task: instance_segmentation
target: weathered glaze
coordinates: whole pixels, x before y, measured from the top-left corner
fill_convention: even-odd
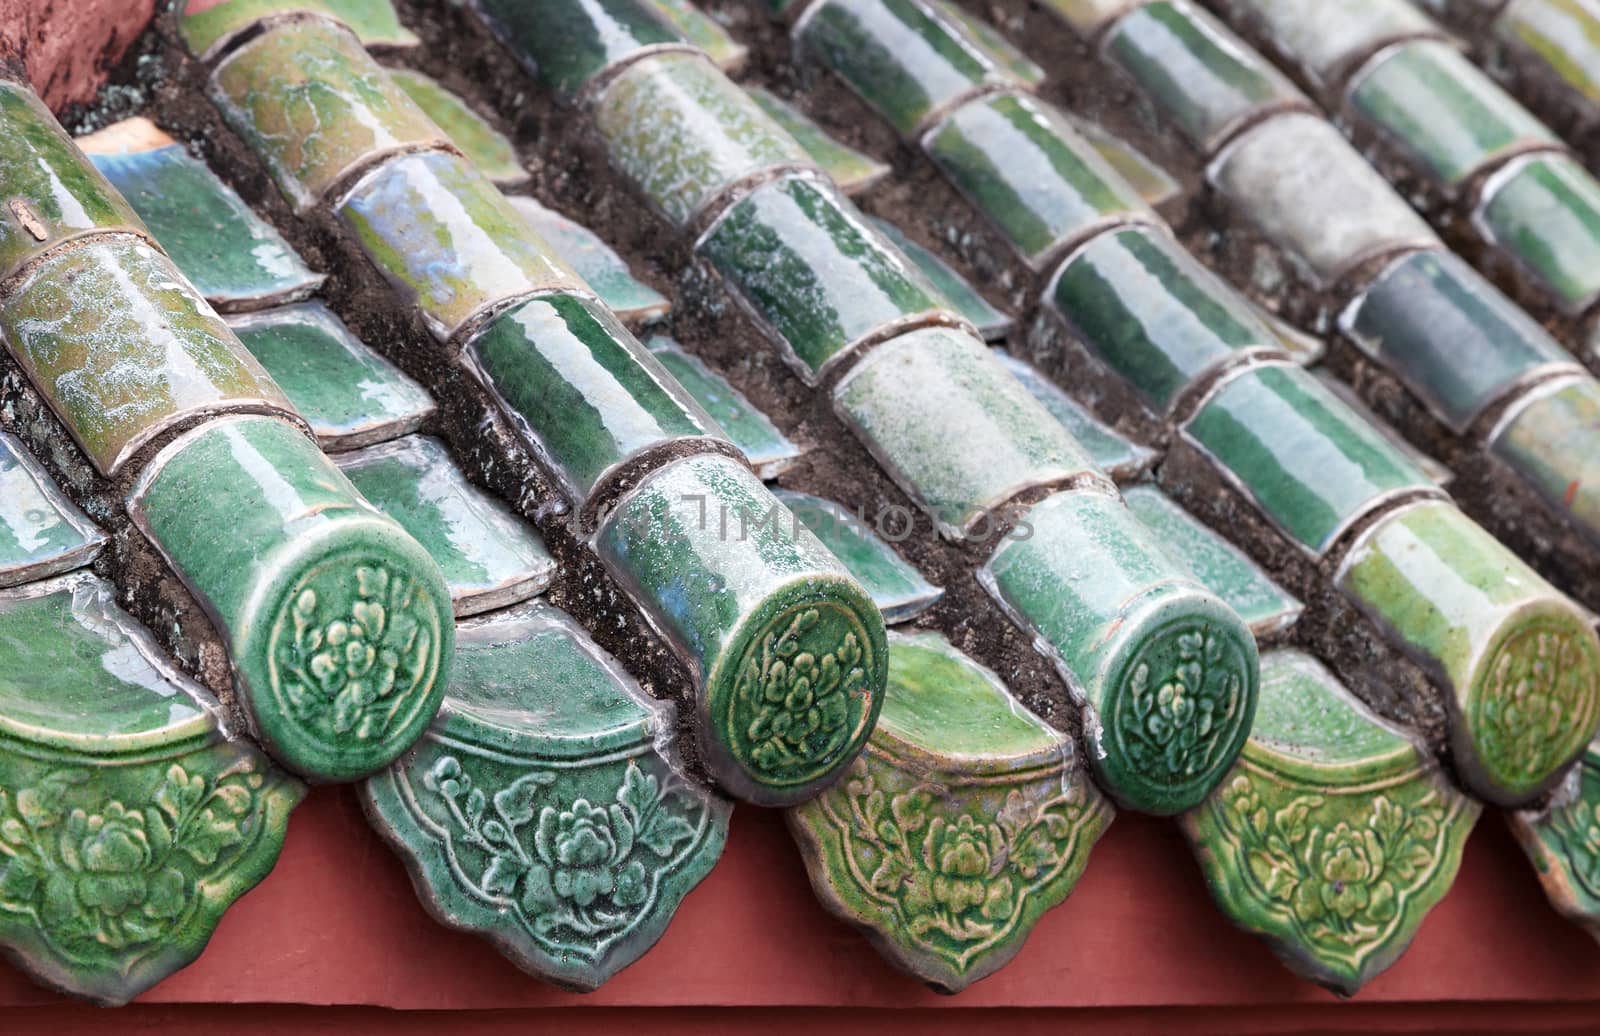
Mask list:
[[[1413,247],[1438,247],[1440,243],[1429,226],[1360,155],[1332,125],[1319,116],[1293,113],[1270,119],[1243,134],[1221,152],[1208,170],[1209,180],[1236,210],[1253,221],[1265,236],[1296,259],[1319,282],[1334,283],[1365,262]]]
[[[0,593],[0,670],[7,674],[0,696],[0,827],[6,831],[0,898],[0,942],[13,962],[46,986],[105,1004],[122,1004],[196,959],[226,910],[271,871],[281,847],[289,812],[303,794],[300,785],[276,772],[258,751],[224,737],[208,694],[164,660],[150,635],[117,607],[112,585],[81,573]]]
[[[270,375],[314,432],[322,448],[330,452],[357,448],[411,433],[434,413],[434,402],[423,388],[365,345],[321,302],[309,302],[236,317],[228,323],[243,345]]]
[[[441,340],[448,340],[471,323],[520,298],[542,291],[584,288],[583,282],[488,180],[460,156],[437,152],[392,158],[357,182],[338,204],[337,211],[384,276],[420,310],[431,331]]]
[[[368,502],[401,525],[439,566],[451,594],[455,615],[461,617],[515,604],[542,593],[554,577],[557,567],[535,531],[498,499],[469,483],[439,439],[412,436],[339,457],[338,467]]]
[[[1600,426],[1600,383],[1583,373],[1571,378],[1553,379],[1523,396],[1506,412],[1490,438],[1489,451],[1529,483],[1555,512],[1566,516],[1591,540],[1600,541],[1600,451],[1594,448],[1594,433]]]
[[[1591,743],[1544,808],[1534,811],[1508,812],[1505,819],[1528,857],[1549,900],[1556,911],[1600,940],[1600,748]]]
[[[912,532],[903,522],[895,524],[896,515],[886,512],[872,514],[852,512],[840,504],[807,494],[779,489],[773,495],[834,555],[865,588],[889,625],[907,622],[940,601],[944,590],[930,583],[906,561],[881,537],[903,538]]]
[[[838,777],[865,745],[881,706],[887,660],[883,619],[869,596],[830,553],[742,466],[726,457],[702,456],[675,461],[651,475],[612,509],[593,540],[600,559],[687,662],[696,680],[701,755],[721,786],[736,797],[764,805],[788,805],[811,798]]]
[[[1261,656],[1262,689],[1255,727],[1238,763],[1207,801],[1182,819],[1217,905],[1235,924],[1264,938],[1291,970],[1348,996],[1401,957],[1428,913],[1450,889],[1481,806],[1455,788],[1426,749],[1366,709],[1315,658],[1281,650]]]
[[[1074,337],[1132,385],[1157,413],[1166,413],[1179,394],[1205,374],[1243,352],[1277,349],[1278,341],[1241,298],[1189,254],[1163,228],[1131,227],[1099,236],[1067,259],[1056,274],[1046,296],[1048,304],[1063,318]]]
[[[209,61],[224,51],[233,40],[262,20],[307,13],[331,17],[349,27],[366,46],[377,48],[406,48],[418,44],[418,38],[401,24],[390,0],[225,0],[192,14],[186,12],[189,0],[179,3],[178,32],[184,42],[195,55]]]
[[[838,385],[834,393],[834,408],[903,489],[931,516],[943,535],[957,540],[967,535],[981,539],[997,526],[993,512],[1026,490],[1099,474],[1087,454],[985,347],[965,332],[939,327],[914,331],[874,348]]]
[[[1440,41],[1420,40],[1389,49],[1368,64],[1350,86],[1350,101],[1356,113],[1381,130],[1436,180],[1453,188],[1488,166],[1520,151],[1561,147],[1559,138],[1455,48]]]
[[[421,735],[437,710],[449,669],[454,628],[449,593],[438,567],[398,525],[374,510],[298,428],[271,417],[237,417],[214,421],[176,440],[154,460],[128,499],[130,517],[173,567],[209,615],[229,650],[238,702],[260,742],[285,766],[313,780],[354,780],[387,765]]]
[[[1088,862],[1089,853],[1115,812],[1087,778],[1069,741],[1026,710],[991,671],[977,664],[936,633],[891,634],[889,682],[881,718],[866,751],[837,786],[785,816],[804,856],[815,894],[833,914],[860,928],[890,962],[943,992],[957,992],[1003,967],[1018,953],[1038,919],[1069,896]]]
[[[1083,711],[1091,765],[1100,787],[1126,808],[1162,815],[1181,813],[1202,801],[1233,762],[1250,730],[1259,671],[1255,642],[1242,620],[1167,555],[1164,548],[1117,496],[1080,490],[1058,493],[1030,509],[1023,518],[1029,536],[1005,541],[979,574],[979,581],[1057,666]]]
[[[572,97],[600,73],[651,48],[686,45],[683,33],[651,10],[648,0],[549,0],[536,6],[517,0],[474,0],[474,4],[522,63],[560,96]]]
[[[757,87],[748,87],[747,92],[763,111],[796,140],[824,173],[847,195],[853,195],[866,190],[887,177],[891,170],[888,165],[833,138],[801,111],[768,91]]]
[[[463,99],[433,79],[409,68],[391,68],[387,73],[432,121],[442,129],[449,139],[480,172],[502,188],[515,188],[526,184],[530,178],[520,162],[511,142]]]
[[[140,238],[115,236],[53,253],[33,265],[0,306],[0,333],[19,365],[102,474],[115,475],[146,444],[166,430],[203,414],[237,410],[293,412],[289,401],[208,304],[202,301],[168,258]]]
[[[235,311],[291,302],[309,296],[326,278],[310,270],[272,225],[253,212],[233,190],[179,144],[171,143],[146,151],[89,152],[91,160],[135,210],[161,247],[206,300],[219,310]]]
[[[1004,93],[964,104],[928,131],[923,143],[928,154],[951,181],[987,217],[1034,270],[1042,270],[1064,252],[1108,226],[1127,221],[1154,221],[1155,217],[1141,197],[1057,110],[1024,93]]]
[[[92,563],[107,541],[106,535],[72,504],[18,440],[0,431],[0,589],[52,576]]]
[[[711,262],[783,348],[786,360],[810,384],[845,354],[912,319],[935,317],[947,311],[947,302],[912,263],[868,223],[865,217],[827,182],[808,176],[787,176],[758,187],[727,210],[697,243],[696,252]]]
[[[577,273],[602,302],[622,320],[631,324],[648,323],[665,317],[671,308],[671,301],[653,288],[636,277],[624,259],[593,231],[526,196],[508,196],[506,200],[563,261]]]
[[[1223,383],[1185,426],[1182,434],[1208,456],[1251,497],[1274,524],[1309,551],[1319,555],[1327,551],[1353,522],[1399,492],[1431,490],[1434,483],[1404,455],[1300,367],[1283,364],[1253,368]]]
[[[974,327],[987,342],[1005,338],[1015,324],[1013,317],[990,303],[960,274],[937,255],[914,240],[892,223],[875,217],[869,217],[869,222],[919,269],[925,278],[953,308],[955,313]]]
[[[689,394],[698,402],[745,457],[762,480],[772,480],[790,467],[804,452],[780,431],[772,421],[724,378],[709,368],[698,358],[686,352],[670,338],[658,335],[646,343],[652,354]]]
[[[1532,373],[1575,367],[1569,354],[1539,324],[1455,254],[1440,250],[1410,253],[1393,263],[1351,305],[1342,319],[1343,330],[1354,343],[1393,373],[1454,431],[1464,432],[1487,406]]]
[[[1172,174],[1141,151],[1097,122],[1064,113],[1069,123],[1134,190],[1150,206],[1159,206],[1180,196],[1183,187]]]
[[[708,59],[695,54],[665,53],[634,62],[608,83],[595,102],[593,122],[608,149],[609,160],[676,226],[687,227],[728,185],[754,174],[783,167],[812,165],[808,153]]]
[[[1133,479],[1147,472],[1156,463],[1157,455],[1154,450],[1125,438],[1107,426],[1032,365],[1005,352],[999,352],[998,356],[1008,371],[1067,431],[1083,448],[1097,467],[1119,482]]]
[[[72,238],[105,230],[124,230],[137,234],[145,232],[143,225],[129,204],[86,159],[29,87],[0,79],[0,282],[11,277],[25,262]]]
[[[1394,512],[1361,534],[1341,568],[1336,581],[1402,648],[1437,677],[1450,711],[1450,742],[1456,771],[1475,795],[1499,805],[1526,804],[1549,788],[1592,738],[1600,716],[1600,644],[1582,612],[1488,534],[1447,502],[1424,502]]]
[[[365,163],[406,149],[444,144],[442,133],[344,28],[321,20],[299,20],[276,25],[229,54],[212,73],[212,95],[227,122],[261,158],[286,198],[302,214],[311,211]]]
[[[1123,68],[1202,154],[1211,155],[1238,129],[1269,111],[1310,105],[1290,82],[1208,13],[1185,0],[1155,0],[1120,20],[1106,38],[1104,53],[1114,63]]]
[[[483,936],[523,971],[568,988],[592,991],[645,953],[661,936],[683,898],[707,875],[721,854],[731,810],[728,802],[687,780],[675,762],[671,705],[653,700],[565,614],[538,603],[464,622],[459,629],[456,667],[440,715],[413,751],[361,787],[368,816],[405,862],[420,900],[442,924]]]
[[[621,465],[644,451],[688,439],[724,438],[724,432],[663,367],[603,306],[580,296],[556,295],[535,298],[497,316],[469,343],[463,356],[468,368],[494,394],[563,484],[574,503],[583,505],[596,487]]]

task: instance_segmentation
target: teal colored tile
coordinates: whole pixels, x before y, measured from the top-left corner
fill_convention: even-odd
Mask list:
[[[337,457],[340,470],[371,504],[400,524],[433,558],[445,576],[457,618],[516,604],[544,592],[556,574],[556,565],[535,530],[499,500],[468,481],[439,439],[412,436]]]
[[[834,392],[834,408],[897,482],[935,521],[942,534],[952,539],[982,536],[990,526],[990,513],[1025,490],[1098,473],[1087,453],[984,345],[966,333],[934,326],[911,332],[876,347],[840,381]]]
[[[966,34],[957,22],[916,0],[822,0],[810,7],[792,31],[798,43],[834,72],[905,137],[917,135],[926,120],[944,105],[979,85],[1023,83],[1001,64],[999,57]]]
[[[613,164],[678,228],[689,228],[727,187],[745,178],[789,167],[811,167],[814,163],[802,146],[703,55],[663,52],[632,63],[607,84],[594,103],[593,122]]]
[[[1432,40],[1419,40],[1390,49],[1366,66],[1348,89],[1353,109],[1370,124],[1377,127],[1436,180],[1451,188],[1458,187],[1479,171],[1509,155],[1529,149],[1561,147],[1558,137],[1452,45]]]
[[[38,580],[87,565],[96,558],[106,543],[106,535],[69,501],[17,439],[0,432],[0,588]]]
[[[328,196],[356,171],[381,156],[444,144],[439,129],[346,29],[318,18],[277,22],[222,58],[211,76],[211,96],[227,122],[259,156],[293,209],[303,215],[334,199]]]
[[[764,480],[774,479],[800,457],[803,451],[786,437],[771,420],[722,377],[711,370],[698,358],[687,353],[670,338],[656,336],[647,343],[651,352],[683,387],[711,416],[751,463],[758,475]]]
[[[536,292],[584,288],[583,281],[493,185],[464,159],[452,153],[430,152],[392,158],[360,179],[338,204],[336,211],[381,272],[408,301],[417,307],[434,336],[446,342],[510,301]]]
[[[475,0],[474,6],[510,51],[551,89],[567,97],[577,94],[590,80],[610,66],[646,48],[686,43],[685,36],[651,9],[650,0],[546,0],[535,6],[520,0]]]
[[[1213,460],[1224,474],[1236,481],[1279,528],[1314,554],[1323,554],[1353,521],[1401,491],[1433,488],[1433,482],[1385,438],[1300,367],[1286,365],[1254,367],[1222,383],[1185,427],[1183,434]]]
[[[686,439],[723,438],[714,420],[604,306],[579,296],[555,295],[531,299],[497,316],[468,343],[463,357],[470,371],[492,391],[580,508],[588,500],[593,489],[623,464],[647,450]]]
[[[1063,318],[1074,338],[1132,385],[1156,413],[1165,414],[1182,392],[1208,372],[1244,353],[1278,348],[1277,338],[1257,318],[1248,303],[1185,250],[1166,230],[1150,227],[1130,227],[1099,236],[1077,251],[1062,265],[1046,294],[1047,303]]]
[[[131,204],[164,250],[205,299],[221,311],[239,311],[305,299],[323,283],[325,276],[309,269],[278,231],[253,211],[202,162],[190,156],[180,144],[173,143],[147,150],[89,154],[93,163]]]
[[[971,323],[987,341],[993,341],[1009,334],[1015,322],[1013,317],[990,304],[969,282],[930,250],[919,244],[890,222],[871,216],[871,223],[912,261],[964,319]]]
[[[722,69],[731,72],[741,67],[748,56],[748,48],[736,40],[712,17],[687,0],[641,0],[661,20],[665,22],[685,40],[705,53]]]
[[[0,178],[7,200],[0,208],[0,280],[10,278],[25,262],[46,252],[58,243],[98,231],[123,229],[142,234],[144,227],[131,206],[80,153],[46,107],[27,85],[0,80]]]
[[[1208,179],[1236,214],[1252,222],[1267,240],[1286,252],[1316,284],[1332,285],[1363,264],[1407,249],[1443,247],[1433,229],[1330,122],[1318,115],[1292,113],[1271,118],[1246,131],[1219,154],[1208,169]]]
[[[653,322],[664,317],[671,311],[671,301],[634,275],[624,259],[595,233],[581,224],[545,207],[531,197],[513,194],[506,199],[550,246],[559,257],[578,274],[604,303],[624,321],[633,324]]]
[[[1346,336],[1395,375],[1437,416],[1458,433],[1463,433],[1492,401],[1537,370],[1574,366],[1571,356],[1538,323],[1462,259],[1450,252],[1430,251],[1409,254],[1390,265],[1350,306],[1341,320]]]
[[[273,379],[313,430],[322,448],[330,452],[357,448],[412,433],[435,412],[434,402],[423,388],[356,338],[336,316],[318,301],[233,318],[230,325],[242,343]]]
[[[1171,557],[1209,590],[1218,596],[1247,623],[1253,635],[1260,638],[1281,634],[1291,627],[1302,611],[1302,604],[1276,584],[1246,555],[1153,486],[1143,485],[1124,489],[1124,498],[1131,511],[1154,535]]]
[[[1158,456],[1155,451],[1123,437],[1104,424],[1032,365],[1003,351],[996,351],[997,355],[1012,375],[1025,387],[1089,454],[1095,465],[1119,482],[1136,478],[1152,468]]]
[[[1106,38],[1105,53],[1111,61],[1125,70],[1191,143],[1208,157],[1242,126],[1269,111],[1290,106],[1309,107],[1309,103],[1284,75],[1203,9],[1183,0],[1158,0],[1138,8],[1118,22]]]
[[[463,99],[445,88],[439,82],[411,69],[389,68],[389,74],[411,98],[481,172],[502,188],[513,189],[527,184],[531,178],[519,160],[511,142]]]
[[[1198,804],[1217,785],[1242,749],[1253,720],[1258,683],[1256,643],[1243,620],[1174,561],[1154,535],[1114,493],[1074,488],[1059,492],[1026,511],[1016,534],[1003,541],[978,576],[980,583],[1058,668],[1083,713],[1088,759],[1099,786],[1128,808],[1159,815],[1176,815]]]
[[[913,264],[878,233],[855,207],[824,180],[797,174],[763,184],[726,211],[696,244],[696,253],[710,261],[784,348],[785,360],[811,385],[846,353],[914,318],[948,309],[948,303]]]
[[[126,499],[130,521],[161,553],[211,620],[229,656],[236,704],[256,739],[284,766],[315,781],[347,781],[362,778],[390,764],[424,733],[439,706],[450,669],[454,631],[450,594],[438,566],[398,524],[371,507],[301,429],[275,417],[232,416],[211,421],[177,438],[153,459]]]
[[[1155,220],[1154,214],[1136,192],[1058,111],[1032,96],[1007,92],[963,105],[930,130],[923,141],[925,150],[962,193],[985,215],[1035,270],[1042,271],[1067,250],[1110,225],[1129,220]]]
[[[911,531],[878,523],[878,532],[874,531],[875,516],[859,515],[832,501],[800,492],[778,489],[775,494],[801,524],[811,531],[865,588],[889,624],[897,624],[911,620],[938,602],[944,594],[942,589],[930,583],[877,533],[902,538]]]
[[[215,699],[164,657],[151,635],[116,605],[117,588],[85,571],[0,593],[0,713],[6,737],[0,751],[0,825],[6,830],[6,909],[0,912],[0,944],[10,962],[49,988],[105,1006],[122,1005],[197,959],[230,905],[266,877],[278,859],[290,811],[305,793],[243,739],[230,739],[222,728]]]
[[[801,111],[766,90],[756,87],[746,87],[747,92],[764,111],[799,143],[816,163],[845,194],[852,196],[868,189],[890,174],[890,166],[833,138]]]
[[[1512,256],[1536,285],[1551,296],[1560,308],[1571,314],[1584,311],[1600,297],[1600,184],[1579,162],[1565,155],[1543,154],[1515,162],[1493,176],[1484,188],[1476,220],[1488,239]]]

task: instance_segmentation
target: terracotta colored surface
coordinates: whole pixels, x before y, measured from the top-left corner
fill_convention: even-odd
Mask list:
[[[117,64],[153,14],[157,0],[0,0],[0,57],[20,57],[31,82],[47,104],[57,111],[69,103],[90,102],[105,75]]]
[[[744,808],[735,811],[727,855],[709,879],[690,896],[661,943],[642,961],[593,995],[568,994],[524,977],[483,942],[439,928],[422,912],[399,863],[368,829],[349,790],[328,788],[317,790],[295,815],[279,868],[226,917],[202,960],[140,998],[142,1003],[233,1002],[368,1005],[417,1010],[704,1005],[752,1007],[833,1006],[918,1008],[1183,1005],[1216,1008],[1251,1005],[1253,1012],[1333,1003],[1333,997],[1288,975],[1260,943],[1230,928],[1210,904],[1186,846],[1170,823],[1120,816],[1100,845],[1076,894],[1044,919],[1014,964],[956,998],[943,998],[890,970],[856,934],[825,915],[813,898],[796,852],[776,813]],[[1472,836],[1458,883],[1425,925],[1410,953],[1349,1006],[1439,1002],[1600,1002],[1600,946],[1553,915],[1499,818],[1489,815]],[[0,1005],[41,1005],[60,1002],[12,971],[0,971]],[[1337,1008],[1319,1013],[1324,1025],[1339,1017]]]

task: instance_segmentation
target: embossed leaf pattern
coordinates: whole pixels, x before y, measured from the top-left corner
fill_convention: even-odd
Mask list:
[[[1274,810],[1249,774],[1236,774],[1223,791],[1221,816],[1230,837],[1237,840],[1249,877],[1261,894],[1287,911],[1302,939],[1341,954],[1369,952],[1386,938],[1399,911],[1401,897],[1438,864],[1437,838],[1448,807],[1439,793],[1431,790],[1406,806],[1381,793],[1371,800],[1364,813],[1321,815],[1329,800],[1318,794],[1295,795]]]
[[[974,808],[954,808],[948,790],[933,784],[918,785],[894,794],[885,794],[865,759],[857,761],[842,789],[849,819],[842,832],[846,854],[865,863],[871,890],[894,903],[898,926],[928,948],[956,963],[972,948],[1003,935],[1006,923],[1018,913],[1030,882],[1056,872],[1069,858],[1086,810],[1081,789],[1043,799],[1014,788],[1008,791],[1001,809],[987,817]]]
[[[863,648],[853,632],[846,633],[835,650],[821,655],[801,648],[806,636],[819,626],[821,615],[816,608],[798,613],[781,633],[768,633],[762,640],[759,655],[751,654],[741,668],[735,694],[738,707],[736,715],[750,746],[750,763],[757,771],[778,776],[793,772],[808,772],[817,761],[836,754],[851,735],[850,698],[864,683]]]
[[[437,795],[451,819],[451,837],[457,844],[478,850],[485,862],[477,885],[483,893],[517,903],[534,934],[552,938],[564,932],[589,937],[628,928],[651,899],[653,883],[683,844],[693,837],[705,806],[669,777],[665,782],[633,761],[628,764],[611,802],[592,802],[584,797],[561,801],[555,772],[532,770],[490,794],[477,787],[458,756],[446,755],[436,759],[424,777],[425,786]],[[654,859],[648,867],[641,852]]]
[[[145,809],[116,800],[90,801],[82,790],[96,788],[91,772],[73,767],[52,771],[28,788],[0,788],[0,911],[32,917],[45,939],[67,956],[87,946],[118,950],[154,945],[166,939],[194,902],[199,879],[226,862],[245,840],[249,818],[266,779],[250,762],[241,762],[214,776],[192,773],[179,764],[170,765]]]
[[[353,736],[362,740],[382,739],[406,704],[406,695],[395,692],[415,685],[423,677],[431,649],[431,636],[411,612],[424,605],[414,584],[376,565],[356,566],[354,592],[345,608],[328,601],[335,589],[306,586],[297,594],[290,610],[294,635],[279,644],[277,654],[283,691],[297,718],[325,736]]]

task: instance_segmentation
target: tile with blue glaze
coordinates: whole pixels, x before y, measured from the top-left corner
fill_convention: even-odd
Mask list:
[[[350,450],[412,433],[435,412],[433,400],[422,387],[355,337],[337,316],[317,301],[232,318],[230,325],[245,347],[271,376],[312,429],[324,451]]]
[[[92,563],[106,543],[106,536],[70,502],[20,442],[8,434],[0,433],[0,589],[41,579]]]
[[[316,290],[326,277],[309,269],[285,239],[203,163],[142,116],[111,126],[76,141],[92,162],[133,207],[156,240],[212,306],[224,312],[248,310],[300,300]]]
[[[412,99],[480,171],[505,190],[525,186],[531,177],[521,164],[510,140],[460,97],[435,80],[412,69],[398,67],[389,69],[389,75]]]
[[[530,196],[510,195],[506,199],[565,262],[578,273],[599,298],[625,322],[636,325],[649,323],[665,317],[671,311],[671,301],[635,276],[624,259],[602,239],[587,227],[544,206]]]
[[[1154,534],[1171,557],[1244,619],[1257,639],[1282,634],[1297,620],[1302,610],[1301,603],[1276,584],[1245,554],[1190,514],[1156,487],[1146,485],[1127,487],[1122,493],[1129,508]]]
[[[922,246],[891,222],[875,217],[869,217],[873,225],[894,243],[923,273],[926,277],[951,303],[959,314],[974,326],[988,342],[1004,338],[1014,326],[1014,318],[991,304],[961,275],[930,250]]]
[[[1049,412],[1089,454],[1096,465],[1118,482],[1136,478],[1152,468],[1158,456],[1155,451],[1123,437],[1100,421],[1035,367],[1003,350],[996,350],[996,354],[1013,375]]]
[[[800,492],[778,489],[773,494],[790,510],[797,521],[812,532],[864,587],[889,624],[908,622],[941,600],[944,590],[931,584],[879,535],[896,536],[911,531],[885,523],[876,533],[870,523],[875,516],[857,514],[835,502]]]
[[[891,170],[889,165],[851,147],[831,136],[797,108],[761,87],[747,87],[746,91],[766,113],[797,141],[845,194],[852,196],[867,190],[888,176]]]
[[[339,456],[340,470],[371,504],[396,521],[423,546],[443,572],[457,618],[505,607],[541,594],[556,574],[556,564],[536,532],[502,502],[468,481],[439,439],[411,436]]]
[[[656,336],[646,343],[651,352],[711,416],[750,462],[758,475],[764,480],[774,479],[800,457],[803,451],[777,428],[773,422],[725,379],[708,368],[700,359],[685,352],[679,344],[666,336]]]

